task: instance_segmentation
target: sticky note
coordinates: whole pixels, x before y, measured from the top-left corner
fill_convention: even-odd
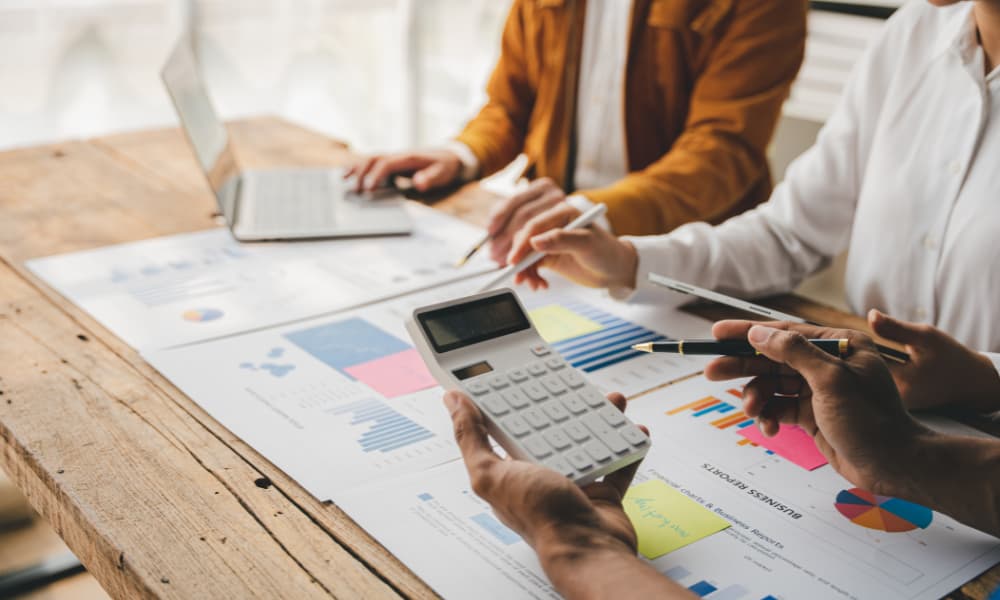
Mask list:
[[[556,305],[549,305],[529,311],[530,318],[544,340],[549,343],[554,343],[595,332],[604,328],[601,324],[562,306]]]
[[[661,480],[654,479],[633,486],[628,490],[623,501],[625,510],[637,532],[639,553],[651,560],[730,527],[730,523]]]
[[[415,348],[403,351],[343,369],[345,373],[366,384],[386,398],[392,398],[432,387],[438,385]]]
[[[765,437],[757,427],[752,425],[743,428],[737,432],[751,441],[765,448],[803,468],[811,471],[826,464],[827,460],[817,447],[812,437],[798,426],[787,424],[781,424],[777,435],[772,438]]]

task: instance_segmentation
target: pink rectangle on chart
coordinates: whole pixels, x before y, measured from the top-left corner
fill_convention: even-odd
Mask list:
[[[369,386],[387,398],[392,398],[432,387],[438,384],[428,370],[417,349],[411,349],[343,369],[346,373]]]
[[[772,438],[768,438],[763,435],[757,426],[752,425],[742,428],[738,433],[755,443],[796,464],[803,468],[811,471],[829,462],[818,449],[812,437],[802,429],[795,425],[782,424],[777,435]]]

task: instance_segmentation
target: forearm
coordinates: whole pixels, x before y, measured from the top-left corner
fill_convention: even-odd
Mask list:
[[[515,115],[510,114],[507,107],[491,102],[480,111],[454,140],[465,145],[475,156],[479,166],[479,176],[488,176],[510,163],[523,149],[525,132],[523,125],[515,121]]]
[[[538,553],[542,566],[556,590],[564,597],[571,600],[581,600],[614,598],[618,600],[658,598],[694,598],[694,595],[644,562],[629,548],[619,540],[605,536],[585,534],[564,536],[557,540],[539,544]]]
[[[907,467],[907,474],[900,484],[891,486],[890,494],[917,502],[990,534],[1000,536],[1000,440],[930,433],[917,444],[914,458]]]
[[[790,291],[804,278],[828,262],[829,256],[802,242],[797,234],[799,216],[787,214],[799,210],[782,202],[773,202],[733,218],[716,228],[702,222],[689,224],[665,236],[629,238],[638,253],[636,301],[669,301],[664,295],[663,289],[648,282],[648,273],[656,273],[729,294],[751,298]],[[677,301],[691,301],[690,297],[678,295]]]

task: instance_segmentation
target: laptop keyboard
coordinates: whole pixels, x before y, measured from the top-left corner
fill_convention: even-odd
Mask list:
[[[336,191],[330,180],[331,174],[327,171],[310,171],[305,170],[292,173],[255,173],[253,206],[246,206],[245,215],[254,226],[262,229],[277,230],[323,227],[334,223],[337,203]]]

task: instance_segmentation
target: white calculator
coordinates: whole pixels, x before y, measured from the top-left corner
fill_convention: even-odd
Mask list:
[[[518,298],[511,289],[501,289],[416,309],[407,324],[408,331],[435,378],[445,389],[465,391],[485,415],[490,435],[513,457],[549,467],[583,485],[641,459],[650,447],[650,439],[576,369],[568,364],[546,344],[532,324]]]

